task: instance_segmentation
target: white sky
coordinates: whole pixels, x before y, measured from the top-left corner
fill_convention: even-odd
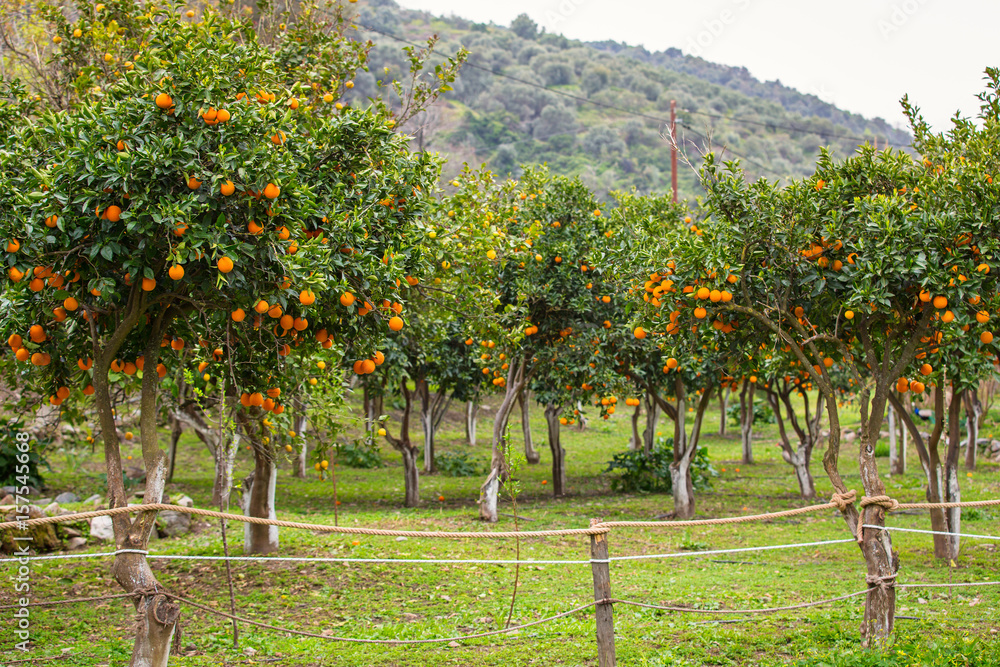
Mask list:
[[[657,51],[675,47],[717,63],[745,67],[759,80],[779,79],[782,83],[868,117],[880,116],[895,125],[904,125],[898,101],[906,92],[936,130],[945,130],[956,109],[971,117],[979,110],[975,94],[983,90],[982,74],[986,66],[1000,66],[1000,42],[995,34],[1000,21],[1000,2],[993,0],[840,0],[824,2],[809,0],[518,0],[397,0],[405,7],[507,26],[522,11],[548,30],[586,41],[610,39]]]

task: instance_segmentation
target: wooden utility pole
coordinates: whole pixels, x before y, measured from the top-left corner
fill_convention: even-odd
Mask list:
[[[600,602],[595,606],[596,626],[596,634],[598,650],[599,667],[615,667],[616,662],[614,638],[613,607],[611,603],[605,602]],[[590,535],[591,543],[591,554],[595,601],[607,600],[611,598],[610,577],[610,569],[608,559],[608,550],[607,533]],[[590,519],[591,526],[600,523],[602,519]]]
[[[678,183],[677,162],[678,154],[676,124],[676,101],[671,99],[670,108],[670,126],[669,131],[671,142],[671,167],[672,189],[672,199],[675,204],[678,200]]]

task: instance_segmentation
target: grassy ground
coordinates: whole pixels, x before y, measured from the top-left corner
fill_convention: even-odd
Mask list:
[[[904,590],[899,593],[897,633],[885,652],[866,652],[857,647],[863,597],[826,606],[765,616],[667,613],[621,606],[614,610],[619,665],[1000,665],[997,615],[1000,587],[986,588]],[[514,566],[273,562],[233,564],[239,614],[268,623],[319,633],[368,638],[433,638],[495,630],[505,621],[513,586]],[[772,523],[665,530],[620,529],[609,535],[611,555],[683,553],[685,557],[612,563],[611,586],[614,597],[704,609],[773,607],[837,596],[864,588],[865,565],[852,543],[773,551],[704,556],[699,550],[849,538],[836,512],[824,511]],[[332,642],[240,626],[240,650],[233,650],[229,621],[184,608],[180,649],[171,665],[597,665],[592,609],[508,636],[445,644],[396,647]],[[533,409],[532,427],[543,463],[522,469],[521,529],[583,528],[591,517],[648,520],[671,510],[671,498],[663,495],[614,495],[602,471],[613,453],[625,449],[630,428],[626,414],[566,434],[570,496],[552,499],[541,409]],[[383,469],[338,469],[339,524],[348,525],[476,531],[485,529],[475,518],[479,478],[422,477],[420,509],[402,508],[403,482],[400,458],[386,446]],[[720,415],[709,416],[706,443],[718,475],[711,491],[698,493],[698,516],[713,517],[780,510],[811,504],[799,498],[791,468],[781,461],[773,425],[758,427],[754,466],[739,464],[739,439],[715,435]],[[122,600],[31,610],[33,657],[57,655],[66,648],[72,656],[55,664],[118,665],[128,660],[133,616]],[[514,558],[514,541],[453,541],[322,535],[282,529],[281,555],[422,558]],[[895,532],[892,543],[900,551],[901,583],[998,580],[996,542],[966,539],[954,568],[935,559],[928,535]],[[590,566],[584,565],[523,565],[513,619],[522,624],[593,600]],[[117,592],[104,559],[32,563],[32,594],[43,600]],[[228,609],[225,568],[219,561],[157,560],[152,563],[162,583],[175,592],[220,610]],[[279,518],[333,524],[332,484],[328,481],[293,479],[284,463],[278,481]],[[210,506],[211,463],[203,447],[185,436],[171,493],[187,492],[201,508]],[[152,553],[221,555],[218,524],[204,524],[183,538],[153,542]],[[587,559],[590,552],[586,538],[522,539],[521,556],[530,559]],[[54,491],[72,489],[82,496],[102,490],[98,460],[76,460],[75,471],[53,474],[48,481]],[[457,412],[445,422],[438,446],[444,452],[467,452],[485,467],[490,451],[484,436],[475,448],[463,444],[461,416]],[[1000,467],[988,462],[963,481],[963,499],[1000,498]],[[913,455],[907,476],[885,480],[890,494],[904,501],[924,500],[919,464]],[[965,512],[964,531],[998,535],[998,510]],[[848,485],[861,491],[852,449],[845,447],[842,465]],[[889,525],[928,529],[927,515],[894,514]],[[0,661],[25,657],[10,650],[9,616],[0,645]],[[816,464],[818,495],[829,498],[832,488]],[[252,468],[248,452],[242,452],[237,480]],[[511,506],[505,504],[500,529],[512,529]],[[237,553],[241,544],[238,525],[230,534]],[[490,421],[483,418],[479,433],[489,433]]]

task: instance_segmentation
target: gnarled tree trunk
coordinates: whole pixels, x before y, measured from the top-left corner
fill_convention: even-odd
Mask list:
[[[643,447],[643,441],[638,426],[640,419],[642,404],[640,401],[636,406],[630,418],[631,426],[631,433],[632,433],[629,444],[629,449],[635,451],[641,450]]]
[[[644,399],[646,410],[646,422],[643,434],[643,448],[646,454],[651,454],[655,443],[655,435],[660,409],[660,404],[653,392],[647,389]]]
[[[688,519],[693,517],[695,512],[695,500],[691,467],[694,456],[697,452],[704,415],[710,401],[713,387],[706,387],[697,404],[694,421],[689,435],[686,426],[687,400],[682,376],[678,373],[675,382],[676,411],[674,422],[674,460],[670,467],[674,505],[674,517],[680,519]]]
[[[727,435],[728,419],[727,413],[729,396],[729,390],[725,387],[720,386],[719,391],[720,420],[718,434],[723,437]]]
[[[810,469],[811,454],[819,438],[819,428],[824,400],[822,393],[818,394],[815,412],[811,414],[807,395],[804,401],[804,426],[800,424],[790,396],[796,391],[795,385],[786,381],[776,380],[763,386],[766,399],[773,411],[778,427],[783,460],[792,466],[803,498],[814,498],[816,494],[814,481]],[[792,427],[797,437],[797,444],[793,448],[786,426],[786,420]]]

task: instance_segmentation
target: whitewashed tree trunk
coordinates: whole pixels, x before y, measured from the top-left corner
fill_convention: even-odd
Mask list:
[[[646,421],[645,428],[643,432],[643,449],[648,454],[652,453],[655,442],[655,435],[660,409],[659,404],[651,394],[647,391],[644,400],[646,411]]]
[[[245,516],[276,519],[275,499],[277,468],[270,452],[262,451],[256,443],[254,447],[255,470],[244,480],[242,503],[243,512]],[[276,552],[279,546],[278,527],[271,525],[259,525],[246,523],[244,535],[244,554],[266,554]]]
[[[479,408],[478,403],[471,401],[467,401],[465,415],[465,432],[467,445],[475,446],[477,437],[477,420]]]
[[[720,387],[719,392],[720,417],[719,428],[719,436],[727,436],[727,414],[729,395],[729,390],[724,387]]]
[[[965,459],[965,466],[967,470],[975,470],[976,466],[977,453],[981,419],[983,415],[983,406],[979,399],[978,392],[976,389],[966,390],[964,402],[966,414],[967,432],[967,445]]]
[[[492,451],[490,471],[480,490],[479,515],[482,520],[493,523],[499,521],[498,506],[500,481],[507,473],[502,447],[503,440],[507,433],[508,421],[518,395],[527,382],[526,364],[528,360],[523,358],[518,361],[512,360],[508,368],[504,397],[496,412],[492,437]]]

